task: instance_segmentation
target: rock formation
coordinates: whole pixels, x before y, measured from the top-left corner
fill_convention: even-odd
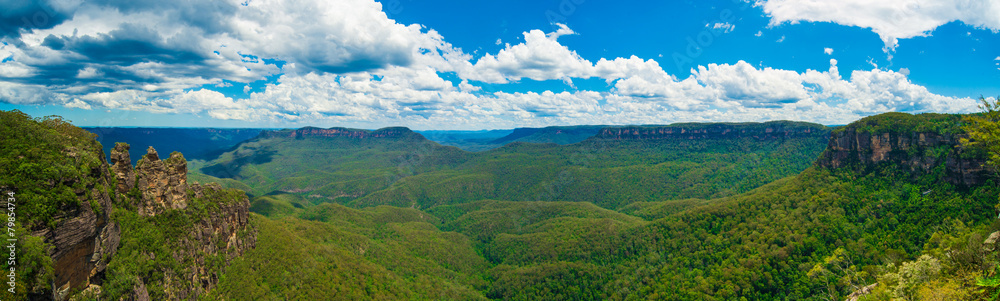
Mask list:
[[[683,124],[675,124],[667,126],[641,126],[611,127],[602,129],[595,137],[604,139],[625,140],[654,139],[691,139],[724,138],[728,139],[737,138],[750,138],[765,139],[787,137],[814,136],[820,136],[824,137],[829,133],[829,129],[820,125],[798,122],[776,121],[777,122],[732,124],[699,124],[695,123]]]
[[[156,151],[151,146],[144,157],[138,161],[134,172],[136,176],[135,186],[141,193],[142,197],[136,209],[141,216],[153,217],[168,210],[180,210],[196,218],[187,235],[175,238],[181,246],[172,256],[175,260],[188,263],[180,276],[167,269],[163,285],[167,298],[171,300],[195,299],[215,286],[218,282],[218,275],[221,271],[213,269],[205,263],[208,258],[223,255],[225,266],[234,258],[255,247],[256,241],[256,233],[249,224],[249,199],[242,192],[226,190],[214,183],[205,185],[187,184],[187,162],[180,153],[174,152],[167,160],[160,160]],[[211,202],[213,209],[206,212],[188,212],[188,204],[195,201]],[[148,299],[149,293],[140,278],[130,299],[137,300]],[[133,187],[126,187],[129,191]]]
[[[75,183],[87,183],[85,188],[75,192],[79,205],[62,207],[55,219],[55,227],[42,226],[32,229],[32,235],[40,237],[52,246],[48,253],[53,261],[54,275],[51,299],[61,299],[74,290],[82,290],[95,283],[99,284],[109,261],[117,249],[120,241],[120,227],[111,218],[114,191],[109,188],[113,181],[106,162],[102,159],[100,165],[90,170],[85,179],[66,179],[58,185],[71,186]],[[69,157],[77,156],[84,150],[66,151]],[[47,296],[36,296],[43,298]]]
[[[353,129],[337,127],[326,129],[311,127],[306,127],[290,131],[263,131],[258,137],[266,138],[275,137],[288,137],[293,138],[316,137],[337,137],[360,138],[386,138],[409,137],[415,137],[420,135],[407,128],[403,127],[388,127],[372,131],[360,129]]]
[[[186,235],[167,238],[180,246],[172,256],[176,261],[185,263],[181,274],[166,273],[162,285],[169,300],[195,299],[218,284],[218,273],[234,258],[255,247],[256,233],[249,223],[249,201],[245,194],[236,190],[227,190],[216,184],[186,184],[187,162],[180,153],[173,153],[167,160],[160,160],[155,150],[150,147],[134,169],[130,164],[128,144],[120,143],[115,146],[110,155],[113,165],[109,166],[102,153],[100,166],[92,169],[85,179],[69,179],[59,185],[71,186],[77,182],[89,183],[84,190],[75,191],[80,205],[70,205],[60,209],[54,227],[43,225],[32,230],[32,235],[40,237],[53,247],[48,252],[54,263],[54,276],[51,291],[32,293],[33,298],[44,300],[64,300],[76,291],[90,296],[99,296],[108,264],[113,261],[121,243],[124,229],[111,216],[115,210],[135,210],[143,218],[152,218],[169,210],[178,210],[192,218]],[[149,300],[146,283],[138,279],[132,295],[124,298],[128,300]],[[188,209],[192,201],[203,204],[200,209]],[[69,150],[66,155],[73,156],[85,150]],[[225,262],[206,263],[212,258],[221,258]],[[128,208],[117,207],[129,203]]]
[[[138,206],[140,215],[147,216],[153,216],[167,209],[185,209],[187,205],[187,162],[180,153],[174,151],[168,159],[161,161],[155,149],[149,147],[146,154],[137,162],[135,170],[137,187],[142,191],[142,204]]]
[[[889,162],[906,167],[916,175],[925,174],[941,164],[945,167],[944,180],[952,184],[971,186],[982,184],[991,175],[984,156],[975,156],[968,154],[965,148],[961,146],[958,135],[950,135],[932,132],[911,132],[891,131],[879,133],[849,127],[839,131],[832,133],[827,149],[817,161],[818,165],[830,168],[853,168],[859,172],[883,162]]]

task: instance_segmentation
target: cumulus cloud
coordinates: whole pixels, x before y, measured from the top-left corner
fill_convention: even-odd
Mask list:
[[[828,55],[832,55],[832,54],[834,50],[831,48],[824,48],[824,53]]]
[[[849,79],[842,79],[833,59],[828,70],[800,72],[755,66],[745,62],[696,66],[686,79],[665,72],[656,60],[634,56],[588,60],[558,41],[578,33],[561,23],[554,31],[530,30],[523,33],[524,41],[477,58],[449,44],[440,33],[417,24],[405,25],[388,18],[379,3],[369,0],[351,0],[328,3],[318,0],[264,0],[241,3],[231,2],[58,2],[52,0],[13,5],[0,15],[0,29],[9,28],[0,45],[0,102],[22,105],[48,104],[80,109],[110,109],[204,115],[215,119],[308,124],[322,123],[364,127],[378,127],[397,124],[433,128],[488,128],[574,124],[666,123],[689,121],[755,121],[786,119],[842,124],[867,115],[888,111],[927,112],[966,112],[975,110],[975,100],[936,95],[909,81],[905,68],[898,72],[881,70],[853,71]],[[600,78],[608,85],[605,90],[509,92],[484,91],[486,86],[527,80],[561,80],[571,85],[574,79]],[[37,13],[44,4],[54,15],[44,24],[16,24],[12,20]],[[212,89],[236,86],[239,82],[245,95],[229,96]],[[707,27],[729,33],[736,27],[729,23],[712,23]],[[264,87],[250,84],[265,78],[272,78]]]
[[[942,0],[908,0],[886,1],[850,0],[764,0],[756,2],[771,19],[770,25],[779,25],[784,23],[811,22],[830,22],[848,26],[869,28],[878,35],[884,43],[887,51],[894,50],[898,45],[898,40],[920,36],[926,36],[937,27],[953,21],[959,21],[974,27],[996,31],[1000,30],[1000,3],[990,0],[968,0],[964,1]]]
[[[559,79],[570,83],[572,78],[586,78],[591,76],[593,64],[557,41],[560,36],[577,34],[563,24],[556,24],[560,27],[557,31],[545,34],[540,30],[533,30],[523,33],[526,42],[512,46],[508,44],[495,55],[489,54],[482,56],[474,65],[474,71],[463,76],[470,79],[490,83],[505,83],[523,78],[529,78],[535,80],[546,80]]]

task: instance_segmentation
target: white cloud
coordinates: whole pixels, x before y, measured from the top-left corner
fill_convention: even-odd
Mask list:
[[[828,55],[832,55],[833,51],[835,51],[831,48],[824,48],[824,53],[826,53]]]
[[[776,41],[777,43],[781,43],[787,38],[783,35],[777,40]]]
[[[103,76],[103,73],[97,70],[96,68],[92,67],[86,67],[84,68],[79,70],[79,71],[76,77],[82,79],[88,79],[97,78]]]
[[[764,0],[756,2],[771,19],[771,26],[787,23],[794,24],[801,21],[810,22],[830,22],[848,26],[869,28],[881,37],[887,51],[894,50],[898,45],[898,40],[920,36],[925,36],[938,27],[953,21],[960,21],[971,26],[996,31],[1000,30],[1000,2],[989,0],[909,0],[887,1],[852,0]]]
[[[562,36],[576,33],[563,24],[558,24],[559,30],[546,34],[539,30],[533,30],[523,33],[526,42],[511,46],[509,44],[495,55],[489,54],[485,55],[474,64],[474,70],[468,73],[459,75],[465,78],[490,83],[506,83],[510,81],[517,81],[523,78],[529,78],[535,80],[546,80],[559,79],[570,83],[572,78],[586,78],[591,76],[593,67],[592,63],[580,57],[577,53],[558,43],[557,39]]]
[[[715,24],[711,24],[711,28],[721,31],[723,33],[729,33],[736,29],[734,24],[726,23],[713,23]],[[710,25],[705,25],[707,27]]]
[[[763,31],[759,31],[754,35],[757,37],[761,37],[763,33],[761,32]]]
[[[755,121],[787,119],[844,124],[863,116],[893,110],[912,112],[967,112],[975,109],[975,100],[936,95],[908,80],[906,68],[898,72],[877,70],[852,72],[849,80],[842,79],[832,58],[829,70],[804,72],[758,67],[745,62],[696,66],[691,76],[681,79],[664,71],[657,61],[638,57],[597,58],[594,64],[557,40],[577,33],[561,23],[553,33],[535,29],[523,33],[524,41],[478,59],[449,44],[438,32],[419,25],[402,25],[386,17],[378,3],[368,0],[351,0],[328,4],[313,0],[266,0],[249,2],[245,7],[226,2],[215,6],[187,2],[183,8],[156,9],[157,3],[136,3],[146,9],[123,9],[86,2],[77,7],[73,18],[52,28],[26,31],[21,42],[0,46],[0,58],[11,58],[0,66],[0,102],[25,105],[52,104],[73,108],[201,114],[218,119],[310,125],[330,124],[371,128],[396,124],[432,128],[493,128],[563,124],[588,124],[667,123],[687,121]],[[542,91],[515,93],[484,91],[483,83],[508,83],[525,79],[566,81],[596,77],[605,80],[606,90]],[[34,76],[40,68],[57,69],[66,65],[64,79],[86,81],[86,85],[56,85]],[[245,98],[232,98],[209,88],[227,86],[230,82],[244,84]],[[118,40],[140,42],[149,47],[150,53],[132,53],[113,47]],[[248,83],[279,74],[278,80],[257,90]],[[76,51],[52,49],[44,45],[50,36]],[[729,23],[711,23],[711,29],[729,33],[736,27]],[[109,74],[123,74],[126,79],[104,78]],[[268,62],[273,59],[286,62],[283,68]],[[115,55],[119,63],[103,59],[103,55]],[[88,53],[89,46],[106,52]]]

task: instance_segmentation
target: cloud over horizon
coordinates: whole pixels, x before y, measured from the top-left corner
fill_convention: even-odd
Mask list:
[[[908,74],[887,70],[853,70],[849,79],[841,79],[835,59],[831,59],[829,70],[800,72],[752,65],[744,61],[693,66],[691,75],[683,79],[664,71],[657,61],[636,56],[588,59],[559,40],[580,37],[566,24],[556,24],[551,32],[526,28],[522,41],[482,55],[471,54],[447,42],[447,37],[421,24],[403,25],[387,16],[380,3],[369,0],[346,0],[331,3],[319,0],[284,0],[165,3],[161,2],[89,2],[53,0],[22,3],[0,15],[0,102],[18,105],[55,105],[86,110],[111,109],[164,113],[203,114],[215,119],[278,123],[328,122],[348,124],[418,124],[434,127],[493,128],[563,124],[630,124],[693,121],[759,121],[787,119],[840,125],[868,115],[889,111],[922,112],[967,112],[977,109],[975,100],[937,95],[910,80]],[[921,35],[952,19],[993,30],[1000,28],[1000,22],[988,16],[959,12],[931,15],[923,8],[900,7],[908,13],[897,20],[922,22],[915,26],[874,22],[865,14],[848,21],[843,15],[815,13],[820,2],[773,0],[759,3],[775,24],[815,21],[874,28],[891,50],[899,39]],[[498,91],[492,86],[551,80],[561,81],[573,89],[559,92],[548,89],[512,92]],[[602,79],[607,88],[576,88],[574,80]],[[709,28],[732,32],[736,24],[713,23]],[[243,94],[224,92],[231,87]]]

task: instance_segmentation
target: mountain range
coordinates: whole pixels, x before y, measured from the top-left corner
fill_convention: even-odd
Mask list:
[[[997,292],[993,249],[998,188],[996,172],[983,149],[964,143],[968,115],[889,113],[868,117],[842,127],[783,121],[760,123],[694,123],[666,125],[557,127],[493,132],[416,132],[400,127],[371,130],[311,127],[281,130],[160,130],[166,141],[207,141],[196,148],[179,142],[160,148],[138,140],[106,145],[87,132],[55,117],[35,119],[16,111],[1,113],[0,190],[16,194],[20,278],[13,297],[38,299],[221,300],[302,299],[509,299],[604,300],[613,299],[750,300],[986,298]],[[188,161],[182,151],[164,155],[167,149],[201,149],[204,159]]]

